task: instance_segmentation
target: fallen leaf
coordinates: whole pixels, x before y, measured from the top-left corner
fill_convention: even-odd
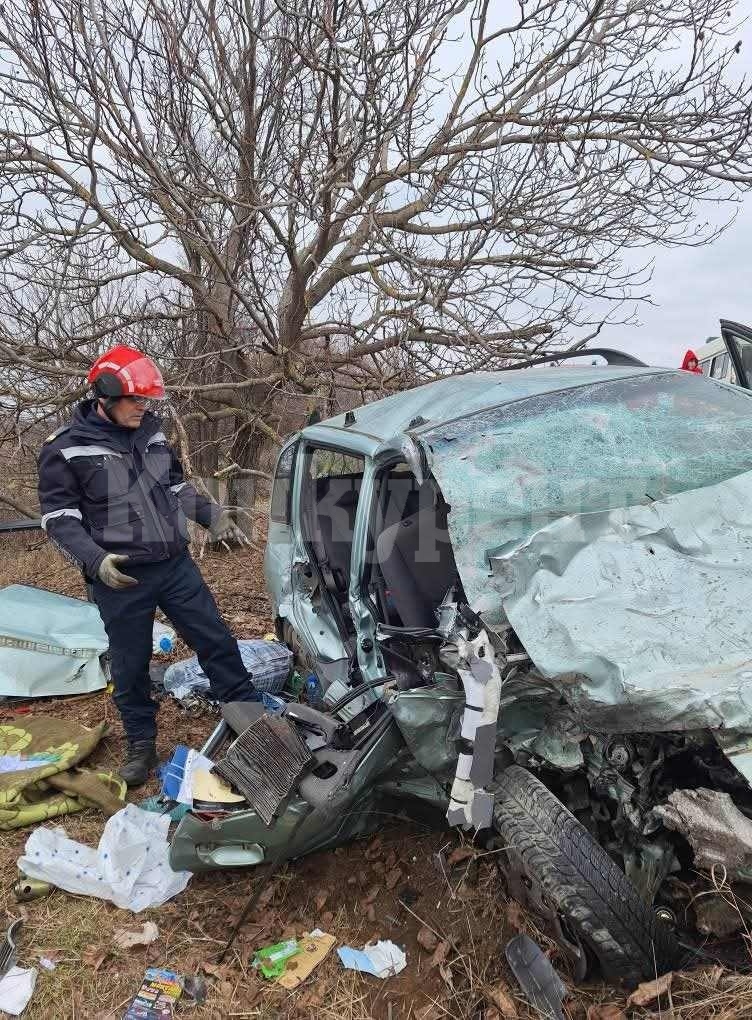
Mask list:
[[[276,890],[276,885],[271,882],[260,894],[256,905],[261,908],[268,906],[275,894]]]
[[[393,890],[399,882],[402,877],[402,871],[398,868],[394,868],[386,875],[386,888],[389,890]]]
[[[317,911],[321,911],[328,900],[329,892],[323,892],[316,896],[314,902],[315,907]]]
[[[397,862],[397,855],[395,851],[391,850],[387,855],[385,859],[385,867],[388,869],[393,869]]]
[[[446,1013],[444,1009],[432,1003],[418,1009],[415,1015],[416,1020],[441,1020],[446,1017]]]
[[[492,1006],[485,1009],[483,1016],[483,1020],[503,1020],[503,1016],[496,1007]]]
[[[629,997],[627,1001],[627,1006],[645,1006],[653,1001],[662,995],[666,995],[671,987],[673,978],[673,972],[669,972],[653,980],[639,984],[637,988]]]
[[[505,911],[505,916],[507,924],[517,931],[521,931],[524,927],[525,919],[523,910],[520,904],[515,900],[510,900],[507,904]]]
[[[500,982],[492,986],[487,987],[484,991],[485,998],[497,1009],[500,1016],[506,1020],[517,1020],[518,1014],[515,1002],[508,987],[504,982]]]
[[[461,862],[475,856],[475,852],[473,848],[468,846],[458,846],[448,855],[447,864],[452,867]]]
[[[378,885],[373,885],[366,894],[364,898],[364,903],[367,905],[372,903],[376,900],[382,888]]]
[[[132,930],[122,929],[115,932],[113,939],[115,946],[122,950],[127,950],[139,946],[147,946],[154,942],[159,936],[159,931],[157,925],[151,921],[147,921],[143,925],[142,929],[134,931]]]
[[[212,964],[207,962],[205,962],[200,966],[204,973],[219,979],[224,979],[227,973],[227,967],[225,966]]]
[[[446,940],[439,942],[434,952],[430,963],[430,967],[433,968],[443,965],[447,957],[450,946],[449,941]]]
[[[450,967],[440,964],[438,969],[443,980],[447,985],[451,991],[454,991],[452,971]]]
[[[587,1015],[587,1020],[626,1020],[626,1015],[619,1005],[612,1003],[592,1005],[588,1008]]]
[[[429,952],[433,952],[437,947],[439,940],[433,931],[424,925],[418,930],[417,939],[419,945]]]
[[[372,904],[368,904],[366,913],[367,917],[370,923],[375,923],[376,919],[376,913],[375,908]]]
[[[87,966],[91,967],[96,972],[99,970],[109,954],[109,950],[102,950],[101,947],[90,945],[82,952],[81,957],[82,962]]]
[[[365,853],[365,859],[370,861],[376,858],[381,851],[382,847],[382,836],[376,836],[372,841]]]

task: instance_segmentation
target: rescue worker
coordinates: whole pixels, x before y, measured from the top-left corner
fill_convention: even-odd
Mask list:
[[[96,360],[86,377],[95,395],[77,405],[71,421],[46,439],[38,459],[42,528],[67,559],[79,566],[93,586],[93,595],[109,638],[115,699],[128,741],[127,760],[120,774],[129,786],[141,786],[158,763],[156,748],[156,705],[151,696],[150,665],[155,611],[158,606],[194,651],[210,682],[211,693],[221,701],[259,700],[240,655],[238,645],[222,619],[213,598],[188,551],[187,518],[209,529],[215,541],[248,541],[226,511],[198,492],[184,477],[180,462],[169,446],[158,417],[148,410],[149,402],[165,400],[165,391],[160,371],[151,359],[132,347],[117,346]]]

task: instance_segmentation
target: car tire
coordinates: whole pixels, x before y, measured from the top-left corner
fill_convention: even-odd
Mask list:
[[[605,980],[632,985],[670,970],[678,963],[679,951],[672,930],[662,921],[601,846],[544,784],[521,766],[509,766],[498,779],[494,810],[494,828],[501,838],[500,863],[512,895],[549,920],[558,919],[558,935],[565,931],[569,948],[578,947],[583,965],[577,977],[582,979],[595,961]]]

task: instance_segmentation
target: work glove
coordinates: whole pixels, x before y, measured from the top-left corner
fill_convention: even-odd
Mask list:
[[[228,511],[223,509],[218,518],[210,529],[210,534],[212,539],[217,542],[229,543],[234,542],[240,545],[249,545],[250,543],[246,535],[232,520]]]
[[[118,565],[125,562],[130,558],[126,555],[109,553],[102,561],[98,570],[98,575],[101,581],[110,588],[119,590],[129,588],[138,585],[138,579],[124,573],[118,569]]]

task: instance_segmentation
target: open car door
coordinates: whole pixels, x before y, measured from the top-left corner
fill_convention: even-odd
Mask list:
[[[720,323],[722,336],[731,360],[738,385],[747,389],[752,389],[752,328],[732,321],[722,319]]]

